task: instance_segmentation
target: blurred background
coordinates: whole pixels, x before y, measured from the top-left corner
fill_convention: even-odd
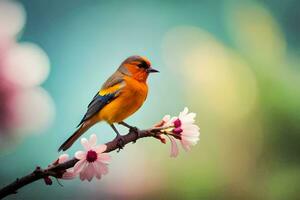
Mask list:
[[[112,153],[112,161],[109,174],[99,181],[86,182],[74,181],[62,181],[63,187],[55,182],[50,188],[40,181],[23,188],[9,199],[162,199],[262,199],[266,200],[299,199],[300,173],[300,67],[300,0],[259,0],[255,1],[213,0],[183,1],[153,1],[39,0],[0,0],[0,183],[1,187],[18,177],[29,173],[38,165],[45,167],[59,156],[57,148],[75,129],[92,97],[106,79],[126,57],[136,54],[147,56],[161,73],[149,77],[150,93],[143,107],[126,121],[141,128],[149,128],[166,114],[176,115],[186,106],[196,113],[201,135],[199,144],[187,153],[182,151],[177,159],[169,158],[169,144],[163,145],[154,139],[140,140],[134,145],[129,145],[119,153]],[[102,123],[89,130],[85,137],[95,132],[103,143],[113,139],[114,134],[108,125]],[[78,141],[67,153],[72,154],[81,147]],[[126,129],[119,128],[126,134]]]

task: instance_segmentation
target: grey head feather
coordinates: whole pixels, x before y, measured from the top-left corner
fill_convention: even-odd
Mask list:
[[[124,74],[122,73],[118,70],[112,75],[111,75],[103,85],[101,89],[106,89],[120,83],[124,81],[123,78]]]
[[[119,67],[117,71],[125,75],[130,76],[132,75],[128,69],[123,65],[123,62]]]

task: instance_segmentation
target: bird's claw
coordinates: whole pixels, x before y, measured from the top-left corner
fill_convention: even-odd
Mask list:
[[[139,131],[139,129],[137,127],[133,126],[132,125],[129,129],[130,132],[138,133]]]
[[[135,143],[136,143],[137,139],[138,139],[140,134],[139,133],[139,129],[136,127],[130,127],[129,131],[135,133],[136,135],[136,137],[134,141],[132,142]]]
[[[121,135],[117,135],[115,139],[117,140],[117,146],[118,148],[117,152],[120,152],[121,148],[122,150],[125,145],[125,141],[124,139]]]
[[[136,135],[136,137],[134,141],[133,142],[134,144],[139,137],[139,129],[137,127],[133,126],[132,126],[128,124],[123,121],[118,123],[128,128],[130,133],[135,133]]]

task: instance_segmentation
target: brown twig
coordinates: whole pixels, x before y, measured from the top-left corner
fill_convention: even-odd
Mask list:
[[[36,181],[40,179],[44,179],[50,176],[57,178],[61,178],[62,175],[65,170],[70,168],[74,166],[78,160],[75,158],[72,159],[67,161],[63,163],[54,165],[52,164],[45,169],[38,167],[31,173],[27,175],[20,178],[17,178],[15,181],[4,187],[0,190],[0,199],[12,194],[16,194],[18,189],[19,189],[26,185]],[[160,128],[151,128],[153,129],[141,130],[133,130],[133,129],[128,132],[128,134],[122,136],[123,142],[124,140],[124,145],[125,145],[131,142],[135,142],[138,139],[146,137],[157,137],[157,136],[160,132]],[[115,139],[105,144],[107,145],[107,150],[104,152],[110,152],[119,149],[118,140]]]

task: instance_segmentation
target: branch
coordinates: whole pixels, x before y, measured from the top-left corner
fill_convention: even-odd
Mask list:
[[[57,178],[61,178],[61,177],[65,170],[66,170],[73,167],[73,166],[79,161],[75,158],[63,163],[55,165],[51,164],[45,169],[38,167],[31,173],[27,175],[20,178],[17,178],[15,181],[8,185],[4,187],[0,190],[0,199],[1,199],[11,194],[16,194],[18,189],[26,185],[36,181],[40,179],[45,179],[49,177],[50,176]],[[121,136],[124,142],[124,146],[129,143],[131,142],[135,142],[137,140],[141,138],[150,137],[157,137],[158,133],[160,133],[161,128],[150,128],[152,129],[142,130],[138,130],[130,129],[128,133],[128,134]],[[105,152],[110,152],[119,149],[118,141],[119,140],[115,139],[105,144],[107,148]]]

